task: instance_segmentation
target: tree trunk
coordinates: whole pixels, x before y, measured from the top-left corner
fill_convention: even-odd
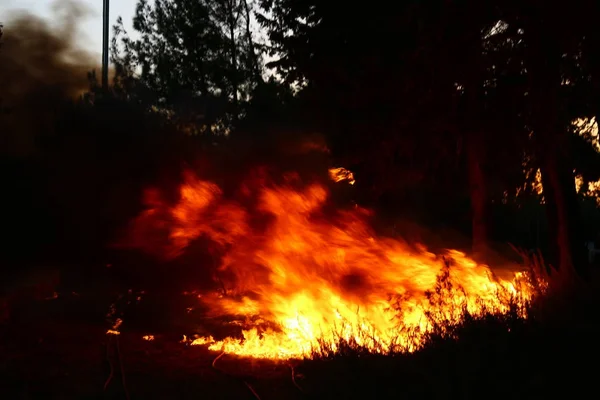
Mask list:
[[[257,83],[262,81],[262,77],[254,43],[252,36],[252,32],[250,24],[251,18],[251,10],[249,5],[248,0],[243,0],[244,1],[246,24],[246,37],[248,48],[251,54],[253,71]]]
[[[465,83],[466,106],[465,145],[467,160],[469,187],[471,204],[472,232],[472,253],[482,256],[486,255],[489,239],[488,234],[489,210],[486,179],[484,168],[484,162],[486,157],[485,132],[482,124],[485,98],[483,75],[480,70],[469,76]],[[475,68],[479,70],[479,63],[475,63]],[[475,47],[480,51],[480,47]]]
[[[489,209],[484,162],[486,158],[485,131],[484,124],[485,100],[485,69],[482,58],[482,41],[480,21],[472,17],[462,22],[466,25],[464,57],[470,68],[463,70],[465,74],[463,78],[465,107],[463,118],[463,127],[467,160],[468,177],[471,206],[472,230],[472,250],[474,254],[484,257],[487,252],[489,239],[488,235]]]
[[[231,46],[230,50],[231,66],[232,69],[231,74],[231,80],[234,104],[237,112],[237,108],[239,100],[238,95],[239,86],[238,81],[237,54],[237,43],[235,37],[235,30],[237,23],[238,18],[236,16],[235,4],[236,0],[228,0],[227,6],[228,8],[228,12],[230,44]]]
[[[591,101],[595,110],[596,123],[600,126],[600,32],[596,29],[592,29],[586,36],[584,40],[583,53],[583,59],[585,64],[590,72],[591,82],[593,93]],[[589,16],[591,16],[590,21],[596,17],[600,11],[600,5],[596,3],[592,3],[590,9],[586,10]]]
[[[472,249],[474,254],[484,255],[487,249],[488,241],[488,212],[487,195],[485,175],[483,170],[484,140],[482,133],[475,131],[467,132],[466,141],[466,147],[469,177],[469,184],[471,204],[472,220]]]
[[[532,113],[532,124],[542,176],[542,181],[550,230],[550,236],[557,253],[555,268],[559,269],[563,276],[573,278],[576,273],[583,278],[586,274],[583,243],[579,227],[579,210],[568,137],[569,133],[567,129],[568,123],[563,116],[560,104],[561,72],[560,67],[561,53],[557,39],[551,30],[553,25],[546,20],[543,26],[536,17],[536,23],[530,23],[525,30],[528,45],[527,64],[529,76]]]
[[[570,161],[563,155],[559,155],[560,151],[553,145],[539,151],[539,155],[541,163],[542,181],[548,221],[555,247],[553,256],[555,265],[565,272],[572,270],[577,272],[580,276],[584,277],[586,273],[583,246],[584,242],[579,227],[579,207],[575,187],[575,183]]]

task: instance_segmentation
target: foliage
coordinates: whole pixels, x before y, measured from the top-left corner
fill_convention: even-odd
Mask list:
[[[354,171],[357,183],[351,194],[354,201],[383,210],[386,218],[409,215],[426,225],[453,228],[469,237],[473,203],[467,153],[474,136],[484,137],[478,151],[483,170],[492,239],[514,241],[522,245],[556,248],[552,238],[559,229],[547,213],[552,206],[539,191],[537,171],[548,168],[540,154],[555,140],[540,140],[539,132],[547,128],[539,115],[555,115],[556,138],[569,137],[558,150],[564,155],[561,174],[575,170],[585,188],[600,177],[600,158],[593,148],[595,139],[571,124],[575,120],[593,121],[600,102],[597,89],[600,68],[595,56],[600,42],[595,31],[574,18],[595,7],[585,2],[575,5],[559,20],[556,8],[544,9],[533,1],[522,4],[495,2],[480,4],[464,0],[440,3],[408,1],[383,13],[380,7],[353,7],[339,1],[285,0],[224,0],[139,0],[131,37],[118,19],[111,49],[116,78],[110,94],[102,93],[92,72],[83,125],[92,123],[96,111],[115,122],[131,106],[131,119],[152,121],[148,136],[160,135],[159,128],[181,140],[181,134],[203,137],[188,148],[205,149],[218,142],[220,154],[246,149],[257,156],[276,151],[283,138],[324,134],[332,157],[331,162]],[[534,23],[542,17],[556,22],[557,31],[549,37],[554,47],[560,50],[558,100],[542,109],[532,98],[536,79],[546,79],[529,66],[536,43],[530,31],[543,28]],[[39,114],[59,116],[61,126],[35,124],[45,118],[21,118],[39,132],[35,140],[60,142],[63,133],[75,130],[65,122],[74,109],[62,105]],[[37,92],[27,97],[32,106],[46,96]],[[101,134],[90,128],[85,141],[93,141]],[[269,38],[265,47],[257,43],[261,32]],[[112,143],[117,150],[125,143],[111,136]],[[590,215],[597,210],[586,202],[584,211]],[[120,105],[106,108],[105,96]],[[574,188],[565,186],[557,192],[572,193]],[[124,123],[114,131],[134,129]],[[135,136],[143,143],[153,138]],[[274,75],[265,80],[269,67]],[[231,135],[218,138],[210,133]]]
[[[138,40],[122,39],[117,68],[130,78],[141,72],[135,82],[159,98],[152,102],[164,106],[192,132],[203,132],[210,126],[232,127],[231,109],[249,121],[237,125],[240,132],[272,129],[269,120],[279,115],[299,115],[289,109],[303,107],[313,122],[311,128],[325,133],[334,158],[354,171],[362,194],[361,201],[395,207],[419,207],[424,198],[436,198],[452,191],[460,198],[468,199],[465,154],[465,132],[474,127],[485,137],[483,152],[488,202],[502,202],[508,197],[530,196],[531,192],[522,190],[524,180],[534,179],[539,163],[531,133],[530,73],[525,66],[528,47],[523,28],[525,16],[541,14],[541,10],[494,4],[473,6],[469,1],[435,5],[408,1],[393,12],[383,14],[376,10],[346,7],[342,3],[287,0],[259,0],[256,18],[268,36],[269,67],[275,69],[284,86],[294,87],[306,101],[288,101],[283,109],[277,96],[251,100],[276,86],[277,82],[246,87],[243,82],[256,82],[258,65],[251,32],[249,2],[231,0],[227,2],[193,1],[160,1],[153,7],[146,1],[139,2],[135,28],[143,36]],[[565,123],[588,113],[592,108],[588,84],[590,71],[574,39],[564,45],[570,46],[563,67],[565,104],[571,105]],[[478,85],[483,87],[476,110],[472,108],[470,97]],[[585,167],[580,164],[579,168],[589,177],[596,164]],[[576,152],[586,152],[585,146],[578,145]],[[167,22],[178,29],[166,30]],[[390,51],[390,39],[394,44],[394,51]],[[120,34],[123,25],[114,27]]]
[[[168,0],[158,0],[151,4],[146,0],[140,0],[137,5],[133,26],[140,39],[130,39],[120,18],[115,26],[112,47],[112,60],[116,67],[117,77],[117,87],[126,92],[136,93],[138,100],[157,108],[164,109],[170,115],[174,116],[181,127],[194,134],[207,132],[226,133],[243,114],[239,104],[247,101],[250,94],[261,79],[258,71],[260,63],[249,27],[250,14],[247,2],[243,0],[216,1]]]

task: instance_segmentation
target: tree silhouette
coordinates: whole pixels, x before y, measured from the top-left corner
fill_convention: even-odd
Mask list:
[[[599,71],[594,57],[598,34],[591,31],[593,24],[581,25],[581,14],[592,15],[596,6],[589,2],[577,3],[566,13],[534,1],[522,3],[510,2],[485,3],[466,1],[435,3],[405,2],[392,12],[350,9],[337,2],[271,0],[260,2],[264,12],[260,20],[269,33],[273,53],[280,57],[270,65],[276,68],[286,81],[303,87],[312,97],[323,121],[335,154],[356,170],[357,180],[376,196],[404,187],[409,193],[419,186],[422,192],[429,177],[439,186],[450,165],[458,161],[467,179],[449,179],[456,193],[469,191],[473,221],[471,232],[476,246],[487,241],[489,205],[494,199],[505,201],[506,194],[515,192],[531,169],[541,168],[548,219],[559,254],[551,261],[562,268],[571,269],[573,264],[583,265],[579,258],[578,210],[573,171],[576,166],[574,152],[589,152],[582,141],[574,149],[571,122],[574,118],[591,117],[597,109],[591,83],[585,70]],[[402,195],[395,195],[392,202],[400,208]]]
[[[116,74],[111,94],[98,93],[93,72],[89,76],[91,88],[81,101],[66,100],[58,86],[31,79],[40,90],[27,95],[28,104],[45,118],[21,118],[21,122],[36,131],[35,137],[62,173],[52,177],[65,193],[75,178],[70,166],[81,162],[90,174],[97,174],[106,193],[117,175],[118,167],[93,168],[89,160],[107,164],[110,150],[119,155],[118,164],[146,183],[157,177],[164,164],[177,164],[195,151],[210,151],[227,160],[228,174],[245,172],[247,165],[268,164],[304,167],[300,159],[289,156],[289,148],[324,134],[334,163],[353,170],[356,180],[351,199],[382,211],[385,218],[406,214],[429,227],[449,226],[472,238],[472,249],[483,254],[492,242],[510,240],[541,247],[543,241],[530,232],[533,224],[548,226],[548,250],[557,250],[550,258],[553,265],[571,272],[585,263],[580,260],[582,192],[576,194],[574,178],[580,175],[584,186],[600,178],[600,157],[591,140],[572,121],[598,119],[600,107],[600,34],[593,29],[593,16],[599,6],[590,1],[577,2],[565,10],[530,0],[523,2],[480,2],[469,0],[438,2],[406,1],[394,8],[352,7],[342,1],[288,0],[156,0],[138,0],[134,21],[135,39],[129,36],[118,19],[111,54]],[[101,222],[117,224],[127,211],[118,218],[97,217],[97,231],[104,241],[112,230]],[[153,155],[133,157],[149,171],[147,175],[130,164],[126,157],[138,146]],[[78,159],[74,143],[78,142],[91,153],[92,143],[101,143],[99,153]],[[256,42],[255,18],[269,38],[266,47]],[[97,126],[79,138],[73,121]],[[534,179],[539,169],[544,186],[541,195]],[[61,98],[45,109],[49,93]],[[110,130],[108,120],[120,135],[104,135],[103,130]],[[261,54],[265,49],[272,60],[266,67]],[[73,74],[52,74],[70,83]],[[127,133],[142,126],[147,135]],[[65,218],[74,230],[79,218]],[[265,67],[272,68],[276,74],[267,80]],[[148,158],[169,158],[154,165]],[[88,194],[97,190],[87,185]]]
[[[227,132],[241,115],[241,102],[247,102],[249,95],[262,77],[257,73],[260,63],[249,29],[251,14],[249,6],[245,1],[231,0],[226,2],[181,0],[160,0],[151,4],[146,0],[140,0],[137,5],[133,26],[140,36],[136,41],[129,38],[120,18],[114,28],[115,34],[113,41],[113,62],[116,66],[117,82],[129,92],[135,87],[139,97],[145,102],[155,107],[174,113],[183,128],[191,129],[191,133]]]

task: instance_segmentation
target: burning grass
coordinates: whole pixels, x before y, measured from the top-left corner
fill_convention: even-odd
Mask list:
[[[458,318],[447,319],[447,314],[427,312],[428,331],[418,332],[412,348],[398,347],[385,351],[373,352],[370,346],[339,336],[334,344],[322,342],[297,369],[302,378],[299,383],[306,393],[314,393],[316,398],[363,398],[377,394],[378,398],[418,397],[424,398],[544,398],[553,396],[558,389],[573,396],[584,396],[595,380],[593,369],[588,367],[600,352],[596,338],[600,331],[597,291],[598,279],[565,288],[563,274],[552,269],[550,275],[540,256],[526,257],[528,282],[532,295],[525,300],[520,295],[498,298],[506,308],[489,308],[484,305],[474,314],[464,304],[453,307]],[[435,290],[428,295],[431,310],[441,310],[457,289],[453,286],[446,271],[439,275]]]
[[[165,262],[164,278],[198,238],[204,238],[215,265],[188,264],[187,276],[193,276],[193,268],[210,268],[218,290],[172,295],[131,291],[118,302],[131,310],[126,316],[111,308],[111,318],[123,324],[111,325],[105,340],[120,344],[118,358],[100,379],[111,388],[125,386],[132,398],[155,398],[158,385],[164,394],[177,389],[178,374],[139,372],[160,366],[169,370],[184,369],[209,398],[240,398],[244,396],[286,398],[309,396],[316,398],[428,398],[529,397],[553,393],[553,383],[562,377],[555,372],[558,356],[570,361],[569,369],[585,376],[571,352],[590,357],[594,348],[596,302],[592,296],[577,297],[577,301],[555,303],[556,293],[547,289],[552,279],[536,259],[506,271],[494,270],[453,249],[436,255],[423,246],[377,235],[369,226],[370,211],[354,207],[338,208],[330,206],[326,182],[302,182],[292,174],[276,180],[256,172],[240,184],[239,191],[228,191],[189,172],[176,199],[167,200],[158,190],[147,190],[147,209],[133,222],[129,244]],[[176,326],[170,321],[170,335],[199,333],[195,340],[170,339],[152,328],[135,329],[130,322],[151,295],[156,299],[146,318],[155,324],[162,306],[184,299],[178,306],[190,323]],[[236,396],[228,391],[236,381]],[[44,362],[34,356],[27,363]],[[63,352],[74,351],[66,343]],[[277,368],[277,378],[268,375]]]
[[[599,333],[595,309],[598,304],[589,288],[580,288],[567,300],[557,303],[556,295],[545,286],[535,288],[535,295],[527,299],[509,293],[507,297],[498,292],[503,308],[482,305],[477,311],[472,311],[465,302],[452,301],[452,310],[447,309],[448,300],[465,291],[451,282],[451,266],[447,265],[438,276],[435,287],[427,296],[430,310],[444,310],[452,312],[426,312],[427,331],[404,332],[405,337],[412,337],[413,346],[380,346],[368,330],[348,336],[343,329],[336,330],[333,340],[319,339],[302,360],[270,360],[242,357],[222,349],[212,353],[212,367],[248,387],[247,396],[258,398],[272,392],[260,384],[269,370],[278,369],[278,385],[286,386],[290,392],[280,393],[273,398],[304,396],[319,398],[393,398],[404,396],[426,398],[463,398],[484,396],[494,398],[527,398],[550,395],[558,388],[569,388],[572,394],[582,392],[593,382],[583,360],[594,357],[598,349],[594,338]],[[574,388],[569,387],[574,380],[582,381]],[[289,369],[287,377],[281,370]],[[563,367],[563,358],[569,364]]]
[[[317,347],[313,348],[307,358],[312,359],[330,359],[342,356],[353,356],[362,357],[376,354],[386,356],[405,355],[424,350],[444,341],[456,341],[461,339],[464,328],[493,321],[496,327],[510,332],[513,324],[522,324],[530,317],[533,298],[530,294],[534,284],[528,280],[520,283],[527,286],[527,290],[512,292],[500,289],[496,294],[496,298],[493,302],[488,299],[470,299],[462,287],[455,287],[450,277],[450,267],[448,263],[439,275],[434,289],[426,293],[427,302],[423,307],[423,321],[417,326],[399,326],[396,337],[389,343],[383,343],[369,331],[357,329],[355,336],[349,336],[342,331],[338,331],[333,339],[328,341],[320,337]]]
[[[377,394],[378,398],[418,397],[425,398],[549,398],[559,390],[576,397],[583,396],[595,381],[593,369],[587,364],[596,358],[600,349],[596,340],[599,330],[598,301],[589,286],[578,288],[567,298],[558,299],[556,292],[545,292],[526,303],[512,302],[512,311],[499,313],[492,310],[476,315],[464,311],[460,320],[452,323],[433,317],[430,330],[420,342],[419,350],[413,352],[397,351],[377,355],[360,344],[340,338],[334,347],[324,344],[296,369],[305,377],[299,383],[307,393],[318,393],[317,398],[363,398]]]
[[[344,398],[482,398],[538,398],[555,394],[557,390],[568,390],[573,396],[582,395],[595,386],[592,364],[598,353],[598,302],[591,290],[578,290],[566,300],[558,301],[555,292],[541,289],[530,301],[523,302],[516,296],[509,297],[505,304],[510,310],[483,309],[478,313],[471,312],[459,302],[454,302],[454,313],[426,313],[430,329],[419,341],[417,349],[396,348],[374,350],[365,337],[361,343],[340,333],[334,342],[320,341],[303,360],[262,360],[207,350],[207,346],[187,346],[156,331],[131,327],[129,315],[124,315],[121,335],[106,337],[100,325],[94,326],[69,317],[68,308],[76,306],[81,316],[90,312],[90,306],[81,303],[87,295],[46,301],[37,314],[32,310],[29,322],[20,317],[2,332],[0,372],[5,376],[0,381],[12,385],[0,386],[5,397],[18,398],[26,393],[34,397],[92,398],[102,395],[104,383],[110,382],[103,396],[121,396],[125,390],[133,398],[191,398],[201,392],[205,398]],[[437,283],[428,296],[428,302],[446,304],[451,294],[463,291],[451,281],[452,266],[438,274]],[[105,353],[98,345],[111,339],[120,343],[120,361],[112,361],[112,369],[107,364]],[[200,316],[189,313],[190,322],[205,324]],[[133,304],[132,315],[147,301],[143,296],[139,304]],[[448,321],[447,315],[459,315],[458,320]],[[146,318],[157,319],[162,316],[155,312]],[[139,293],[133,291],[129,296],[136,300]],[[226,332],[222,336],[237,336]]]
[[[399,239],[379,236],[370,226],[371,211],[356,207],[339,208],[329,203],[329,190],[326,183],[315,181],[304,182],[297,173],[284,173],[276,177],[265,169],[250,172],[239,184],[239,190],[226,194],[219,186],[188,171],[176,202],[167,202],[159,191],[149,188],[146,197],[147,209],[133,222],[127,244],[166,260],[177,259],[199,237],[207,237],[216,265],[212,274],[223,290],[199,295],[197,306],[205,308],[207,316],[229,319],[241,328],[241,337],[230,336],[216,340],[208,335],[197,338],[193,344],[207,344],[211,350],[255,358],[284,359],[302,358],[326,345],[335,352],[340,341],[366,348],[372,353],[412,352],[421,348],[428,335],[442,327],[457,324],[466,316],[520,312],[519,316],[525,318],[526,305],[539,288],[537,281],[517,267],[496,274],[486,265],[480,264],[458,250],[447,250],[441,255],[433,254],[421,244],[411,244]],[[190,265],[190,269],[207,267]]]
[[[346,354],[364,355],[375,354],[391,356],[401,354],[407,354],[427,348],[431,343],[443,340],[457,340],[462,327],[471,323],[484,320],[513,321],[525,321],[529,316],[534,292],[541,296],[545,288],[540,286],[538,282],[531,279],[532,274],[520,274],[515,282],[519,288],[498,286],[493,297],[478,297],[470,296],[463,287],[456,285],[451,276],[451,265],[449,260],[445,260],[444,265],[432,289],[425,292],[425,299],[412,313],[419,313],[420,317],[416,324],[403,320],[407,298],[391,299],[389,313],[397,319],[391,331],[384,337],[374,323],[360,315],[358,308],[352,319],[345,319],[341,317],[319,331],[310,338],[303,337],[298,325],[293,327],[270,324],[258,316],[236,321],[243,329],[240,337],[228,337],[222,340],[214,340],[212,336],[200,337],[189,341],[193,345],[207,345],[211,350],[251,357],[277,359],[326,359]],[[299,345],[295,348],[289,348],[289,342]]]

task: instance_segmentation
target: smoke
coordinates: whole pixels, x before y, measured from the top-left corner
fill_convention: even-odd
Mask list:
[[[79,26],[83,19],[89,15],[89,9],[80,3],[70,0],[53,2],[51,21],[47,21],[21,10],[9,12],[10,18],[4,21],[4,33],[0,50],[0,104],[2,108],[0,119],[0,148],[3,156],[26,157],[34,154],[41,135],[52,134],[53,124],[62,104],[80,95],[89,87],[88,74],[96,65],[91,55],[77,46],[75,40],[78,36]]]
[[[46,261],[50,256],[61,260],[86,256],[100,250],[116,229],[139,211],[141,187],[148,185],[160,173],[168,174],[178,157],[177,139],[158,117],[150,116],[138,106],[117,99],[107,98],[94,104],[78,100],[91,86],[87,75],[97,67],[96,58],[79,46],[81,35],[80,28],[89,15],[89,10],[78,2],[56,0],[50,17],[44,19],[23,11],[11,11],[3,16],[4,33],[0,48],[0,180],[3,184],[0,206],[0,219],[10,238],[4,246],[10,251],[0,253],[0,270],[4,264],[16,268],[30,259]]]

